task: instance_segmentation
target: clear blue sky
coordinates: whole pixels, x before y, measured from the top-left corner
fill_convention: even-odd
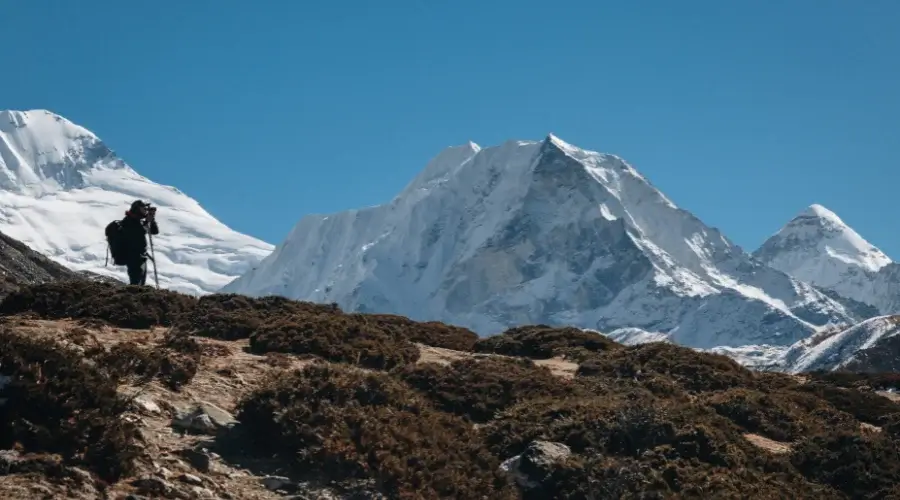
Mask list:
[[[816,202],[830,207],[871,241],[900,261],[900,160],[900,1],[894,0],[718,0],[609,2],[461,1],[324,2],[207,0],[138,2],[29,0],[4,2],[0,19],[3,42],[0,109],[49,108],[94,131],[140,172],[158,182],[178,186],[233,228],[277,244],[303,214],[329,212],[387,202],[443,147],[472,140],[486,147],[510,139],[542,139],[549,131],[581,147],[622,155],[676,202],[751,251],[806,205]]]

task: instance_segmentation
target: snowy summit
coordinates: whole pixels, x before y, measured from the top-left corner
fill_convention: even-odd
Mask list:
[[[106,257],[105,225],[115,219],[121,219],[133,200],[142,199],[160,207],[157,216],[162,233],[153,239],[161,287],[193,294],[211,293],[250,268],[272,251],[270,244],[233,231],[206,212],[197,202],[175,188],[157,184],[137,173],[90,131],[48,111],[0,111],[0,230],[64,265],[78,271],[86,270],[127,281],[123,268],[104,265]],[[153,280],[152,265],[148,263],[148,284]]]
[[[418,319],[437,320],[468,326],[482,334],[493,334],[511,326],[538,323],[596,328],[615,337],[666,339],[694,347],[754,344],[789,345],[829,324],[850,324],[858,320],[841,305],[810,286],[756,261],[718,232],[669,200],[627,162],[617,156],[583,150],[551,134],[542,141],[512,141],[484,149],[472,143],[447,149],[435,157],[411,183],[388,204],[333,214],[304,216],[281,244],[258,266],[222,290],[260,296],[274,294],[319,302],[336,302],[347,310],[391,312]]]
[[[821,205],[816,204],[804,210],[754,252],[754,256],[765,264],[789,274],[798,279],[835,292],[840,295],[878,308],[881,314],[891,314],[897,311],[900,300],[900,280],[898,276],[898,266],[878,248],[868,242],[834,213]]]
[[[891,259],[842,221],[835,213],[820,205],[813,204],[793,219],[783,228],[769,239],[755,252],[755,256],[770,265],[805,281],[826,287],[831,287],[843,280],[848,271],[855,270],[874,272],[891,263]]]

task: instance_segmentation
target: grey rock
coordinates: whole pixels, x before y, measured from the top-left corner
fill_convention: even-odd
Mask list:
[[[523,472],[530,475],[535,475],[546,474],[550,472],[552,466],[565,460],[571,453],[570,448],[564,444],[544,441],[535,441],[530,444],[522,455],[521,467]]]
[[[217,497],[214,492],[206,488],[198,486],[193,486],[190,491],[190,498],[203,499],[216,499]]]
[[[214,433],[217,429],[216,425],[213,422],[209,415],[205,414],[201,414],[193,417],[191,421],[191,427],[195,430],[206,433]]]
[[[168,468],[162,467],[158,467],[155,472],[155,474],[167,480],[171,478],[173,474]]]
[[[76,467],[69,467],[65,470],[73,477],[84,483],[89,485],[94,483],[94,478],[91,473],[83,469]]]
[[[281,489],[289,486],[293,486],[293,484],[289,478],[281,476],[268,476],[262,479],[263,485],[268,489],[273,491]]]
[[[156,415],[161,414],[162,410],[158,404],[148,397],[144,396],[138,396],[131,401],[135,409],[143,413],[150,415]]]
[[[531,442],[522,454],[508,459],[501,464],[501,469],[513,479],[517,485],[524,489],[532,489],[540,487],[543,480],[551,474],[553,465],[564,461],[571,453],[570,448],[564,444],[544,441]]]
[[[0,450],[0,474],[9,474],[11,469],[15,464],[21,460],[21,456],[17,451],[13,450]]]
[[[192,466],[197,470],[205,473],[211,470],[212,457],[208,454],[202,451],[191,449],[180,450],[179,454]]]
[[[193,485],[198,486],[203,484],[203,480],[197,476],[192,474],[185,473],[178,477],[183,482]]]
[[[237,424],[237,420],[228,412],[208,402],[202,401],[185,410],[178,410],[173,421],[173,426],[185,430],[198,432],[206,434],[213,434],[220,430],[229,428]]]
[[[174,489],[172,485],[165,480],[154,476],[144,476],[133,481],[132,485],[136,487],[139,493],[153,495],[167,495],[173,492]]]

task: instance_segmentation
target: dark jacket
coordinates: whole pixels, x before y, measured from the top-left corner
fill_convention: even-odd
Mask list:
[[[128,260],[138,260],[147,256],[147,249],[148,245],[146,236],[147,231],[142,223],[142,220],[131,216],[126,216],[122,222],[122,236],[124,253]],[[155,220],[149,224],[149,233],[153,235],[159,234],[159,229]]]

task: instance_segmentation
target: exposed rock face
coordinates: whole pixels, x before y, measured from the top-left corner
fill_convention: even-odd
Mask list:
[[[0,233],[0,298],[22,285],[29,284],[35,284],[59,280],[76,279],[87,279],[88,277],[75,272],[63,266],[30,248],[25,244],[3,233]]]

